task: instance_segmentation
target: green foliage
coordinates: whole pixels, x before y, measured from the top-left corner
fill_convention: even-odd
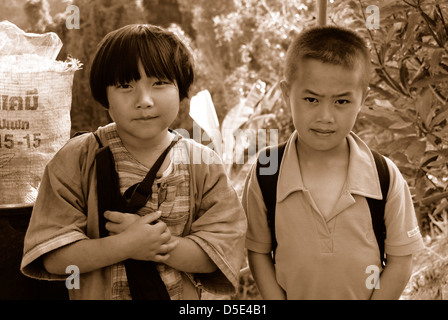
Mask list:
[[[253,83],[260,79],[270,85],[274,85],[282,74],[282,61],[292,36],[308,24],[313,23],[313,19],[310,13],[314,12],[314,0],[301,1],[253,0],[234,0],[235,10],[225,15],[215,16],[213,19],[218,40],[218,45],[229,49],[228,58],[232,71],[225,80],[227,85],[232,91],[235,96],[244,96],[248,94]]]
[[[447,233],[434,222],[440,219],[448,206],[446,199],[447,194],[448,128],[447,124],[448,106],[447,101],[448,89],[448,3],[441,5],[439,1],[349,1],[334,8],[334,12],[344,12],[352,17],[350,26],[363,35],[368,41],[371,49],[374,72],[370,84],[371,91],[364,110],[362,111],[358,127],[359,133],[371,146],[391,158],[398,166],[410,185],[417,214],[421,218],[423,227],[436,234]],[[367,5],[376,5],[381,13],[380,28],[370,30],[366,28],[366,9]]]

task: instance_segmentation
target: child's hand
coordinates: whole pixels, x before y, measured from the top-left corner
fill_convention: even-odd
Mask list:
[[[105,211],[104,216],[108,221],[105,226],[111,236],[112,235],[119,234],[128,228],[129,226],[140,218],[142,217],[137,214],[125,213],[114,211]]]
[[[124,215],[132,215],[136,217],[125,216],[122,221],[124,221],[122,225],[118,223],[119,226],[109,225],[108,230],[117,233],[122,239],[122,243],[128,251],[128,258],[139,260],[153,261],[158,262],[164,262],[170,258],[169,254],[178,244],[178,240],[172,236],[166,224],[161,221],[156,220],[160,218],[161,212],[157,211],[144,216],[140,216],[136,214],[121,214]],[[113,217],[119,217],[119,214],[112,214]],[[131,218],[135,221],[130,223]],[[120,232],[115,232],[120,230]]]

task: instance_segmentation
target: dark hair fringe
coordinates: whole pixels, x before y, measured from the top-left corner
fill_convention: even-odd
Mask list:
[[[194,80],[194,69],[192,56],[188,49],[176,35],[162,28],[147,24],[135,24],[122,27],[107,34],[99,44],[91,66],[90,75],[90,86],[93,97],[105,107],[109,107],[107,96],[107,86],[121,84],[140,79],[140,75],[137,62],[141,61],[148,77],[155,77],[162,80],[176,81],[179,91],[179,97],[180,101],[189,96],[189,89]]]

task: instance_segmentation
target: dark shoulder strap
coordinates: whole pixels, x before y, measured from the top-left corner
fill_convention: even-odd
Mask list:
[[[124,198],[126,199],[128,212],[136,213],[139,209],[144,206],[152,194],[152,186],[157,174],[167,155],[171,149],[177,142],[180,138],[178,139],[174,139],[170,144],[159,157],[150,169],[146,176],[141,182],[134,185],[127,189],[124,194]]]
[[[379,200],[370,198],[366,198],[369,206],[372,222],[373,227],[377,242],[380,250],[380,255],[382,264],[384,267],[386,262],[385,257],[385,247],[384,243],[386,236],[386,229],[384,221],[384,214],[385,208],[389,187],[390,181],[390,177],[388,168],[387,163],[384,157],[378,153],[372,150],[375,162],[379,177],[381,187],[382,195],[382,200]]]
[[[93,132],[93,134],[99,145],[99,148],[103,148],[103,145],[99,137],[96,132]]]
[[[275,233],[275,212],[277,193],[277,185],[280,166],[283,156],[286,144],[286,141],[276,146],[268,147],[261,151],[257,159],[256,170],[257,179],[261,190],[267,211],[267,221],[271,231],[272,247],[272,251],[274,254],[277,245]],[[272,159],[274,160],[278,160],[273,174],[262,174],[260,169],[270,167],[270,165],[275,163],[260,161],[260,159],[266,160],[267,159],[271,160],[271,154],[277,152],[279,157]]]
[[[99,148],[103,148],[103,145],[99,137],[96,132],[91,132],[94,136],[97,141],[99,145]],[[78,131],[73,134],[72,138],[82,135],[86,133],[91,133],[89,132],[91,131]]]
[[[118,174],[115,168],[114,158],[109,146],[99,148],[96,157],[96,163],[98,206],[98,223],[101,238],[110,235],[105,227],[107,220],[104,216],[104,211],[109,210],[133,213],[145,204],[151,193],[150,193],[142,200],[138,197],[131,196],[129,200],[122,196],[120,191]],[[169,300],[170,297],[157,269],[156,263],[152,261],[143,261],[131,259],[123,260],[131,296],[133,300]],[[151,185],[157,171],[166,155],[175,143],[173,142],[160,157],[157,162],[150,171],[142,183]],[[136,184],[132,190],[136,191],[141,184]],[[96,134],[95,136],[100,146],[102,145]]]

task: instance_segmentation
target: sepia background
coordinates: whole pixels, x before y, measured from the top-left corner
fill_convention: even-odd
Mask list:
[[[317,23],[317,0],[135,0],[0,0],[0,21],[8,20],[27,32],[40,33],[55,32],[64,43],[57,60],[66,60],[69,56],[78,59],[84,67],[74,74],[71,113],[71,131],[91,131],[109,122],[106,111],[91,97],[88,79],[90,64],[98,42],[109,32],[130,23],[150,23],[166,27],[176,32],[189,46],[194,53],[197,77],[191,93],[192,97],[202,90],[209,90],[215,108],[220,128],[246,130],[279,129],[279,141],[283,141],[294,131],[290,115],[282,101],[278,83],[282,76],[282,66],[286,50],[293,35]],[[448,0],[360,0],[356,1],[334,0],[327,3],[327,23],[348,27],[359,32],[367,41],[370,47],[373,66],[369,97],[360,115],[354,131],[366,141],[370,147],[389,157],[396,163],[410,186],[415,208],[426,246],[415,258],[413,275],[401,299],[448,299],[448,122]],[[239,136],[234,145],[244,146],[243,162],[227,164],[228,173],[236,189],[240,193],[253,154],[249,151],[256,140],[248,136]],[[228,299],[255,299],[260,298],[246,264],[241,273],[241,285],[238,295]],[[181,128],[191,132],[193,128],[193,120],[189,114],[189,103],[185,102],[172,128]],[[66,22],[74,12],[66,11],[70,4],[79,8],[79,28],[68,29]],[[377,7],[379,16],[368,9],[369,5]]]

